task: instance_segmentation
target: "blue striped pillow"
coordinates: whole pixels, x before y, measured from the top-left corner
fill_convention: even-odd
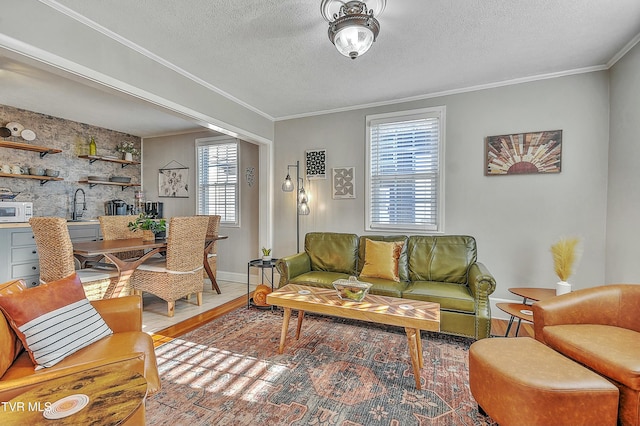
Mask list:
[[[75,273],[69,277],[14,293],[0,294],[0,307],[30,355],[37,369],[53,366],[69,355],[113,333],[101,316],[86,298],[81,283]]]

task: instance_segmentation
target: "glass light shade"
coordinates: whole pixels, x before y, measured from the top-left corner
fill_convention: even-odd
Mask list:
[[[282,185],[282,190],[285,192],[292,192],[294,188],[291,178],[289,174],[288,173],[283,184]]]
[[[298,199],[299,203],[307,203],[308,201],[308,197],[303,187],[299,192]]]
[[[338,51],[343,55],[353,59],[367,52],[373,43],[374,39],[374,34],[372,30],[367,27],[359,25],[354,25],[352,26],[347,26],[341,29],[335,34],[334,43]]]
[[[308,202],[300,202],[298,205],[298,214],[301,215],[309,215],[310,211],[309,207],[307,203]]]

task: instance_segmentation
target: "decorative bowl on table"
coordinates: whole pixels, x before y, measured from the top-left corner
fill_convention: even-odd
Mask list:
[[[352,276],[348,279],[340,279],[333,282],[333,286],[336,290],[338,296],[341,300],[357,302],[361,302],[367,294],[372,285],[371,283],[358,281],[356,277]]]

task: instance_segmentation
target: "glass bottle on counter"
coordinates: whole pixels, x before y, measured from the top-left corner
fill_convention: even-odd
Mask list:
[[[91,137],[89,147],[89,155],[95,156],[97,152],[97,148],[94,137]]]

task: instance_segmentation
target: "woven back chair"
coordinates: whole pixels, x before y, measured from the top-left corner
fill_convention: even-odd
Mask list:
[[[203,252],[209,219],[205,216],[193,216],[189,217],[173,217],[169,221],[166,258],[158,259],[142,264],[134,271],[131,280],[134,291],[138,294],[148,292],[168,302],[168,316],[173,317],[175,309],[175,301],[194,293],[197,295],[197,304],[201,306],[204,282],[201,270],[203,266]]]
[[[208,217],[209,219],[207,230],[207,238],[220,235],[219,234],[221,215],[212,215],[206,216],[203,217]],[[208,255],[208,262],[212,272],[214,276],[216,276],[217,268],[217,241],[213,243],[213,246]],[[208,278],[206,271],[203,271],[203,277]]]
[[[98,216],[102,234],[104,240],[113,240],[137,238],[142,238],[141,232],[137,232],[133,231],[128,228],[128,223],[136,221],[137,216],[133,215],[112,215],[108,216]],[[144,251],[140,250],[135,250],[116,253],[115,256],[121,259],[128,259],[143,257]]]
[[[118,275],[117,271],[107,271],[92,269],[83,269],[76,271],[73,253],[73,248],[68,229],[66,219],[58,217],[32,217],[29,221],[35,240],[39,258],[40,276],[40,282],[45,283],[58,280],[68,276],[76,272],[84,287],[87,298],[91,300],[101,299],[109,286],[117,282]],[[123,295],[128,295],[131,288],[123,290]]]

